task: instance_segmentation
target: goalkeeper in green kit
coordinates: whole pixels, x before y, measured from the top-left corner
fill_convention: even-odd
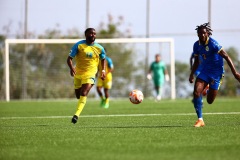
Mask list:
[[[150,81],[152,78],[154,85],[154,86],[156,93],[156,100],[161,100],[162,88],[163,85],[165,80],[168,81],[169,81],[169,77],[167,69],[165,63],[161,60],[161,56],[160,54],[156,54],[155,56],[155,60],[150,66],[150,68],[147,77]]]

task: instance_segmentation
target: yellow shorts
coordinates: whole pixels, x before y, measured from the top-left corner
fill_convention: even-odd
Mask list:
[[[74,76],[74,89],[78,89],[81,88],[82,84],[88,84],[86,83],[91,84],[95,84],[95,78],[94,77],[82,78],[79,76]]]
[[[97,83],[97,87],[102,87],[107,89],[111,89],[112,87],[112,74],[107,74],[106,79],[104,81],[100,78],[98,76]]]

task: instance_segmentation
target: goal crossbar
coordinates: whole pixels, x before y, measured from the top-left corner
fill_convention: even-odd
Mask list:
[[[5,68],[4,72],[5,78],[5,93],[6,101],[10,101],[10,80],[9,61],[9,45],[12,44],[59,44],[63,43],[68,44],[74,44],[81,39],[6,39],[5,42],[5,57],[4,55]],[[115,38],[113,39],[97,39],[96,42],[101,43],[152,43],[163,42],[170,43],[170,65],[171,67],[170,72],[171,80],[170,78],[171,90],[171,99],[175,99],[176,98],[175,81],[175,64],[174,45],[174,39],[172,38]]]

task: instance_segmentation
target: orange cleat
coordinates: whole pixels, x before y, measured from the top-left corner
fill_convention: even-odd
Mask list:
[[[204,89],[202,93],[203,96],[206,96],[209,89],[209,85],[207,85]]]
[[[205,126],[204,121],[202,120],[197,120],[194,126],[195,127],[201,127]]]

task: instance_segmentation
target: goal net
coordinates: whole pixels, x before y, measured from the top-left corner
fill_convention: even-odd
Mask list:
[[[1,88],[5,88],[1,92],[2,96],[6,101],[10,101],[10,99],[50,99],[75,98],[73,86],[73,79],[70,75],[66,60],[72,45],[76,43],[80,39],[6,39],[5,42],[4,69],[3,83]],[[106,48],[107,54],[112,60],[114,65],[113,78],[113,85],[110,94],[112,98],[128,97],[129,91],[133,89],[139,89],[143,91],[145,97],[149,97],[154,96],[154,89],[152,81],[147,80],[146,76],[150,63],[155,59],[155,54],[160,53],[164,62],[165,62],[168,67],[168,71],[170,74],[170,81],[164,85],[163,93],[163,97],[174,99],[176,98],[175,83],[175,68],[174,45],[174,40],[171,38],[119,38],[117,39],[96,39],[96,42]],[[89,93],[89,97],[97,97],[96,90],[94,86]]]

